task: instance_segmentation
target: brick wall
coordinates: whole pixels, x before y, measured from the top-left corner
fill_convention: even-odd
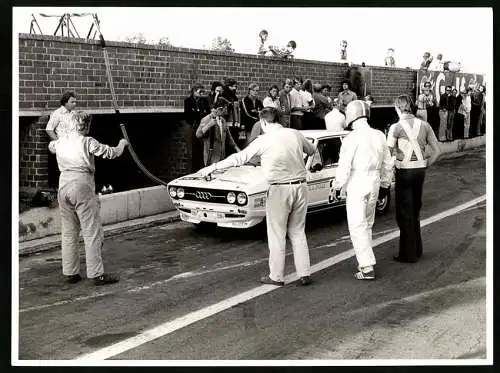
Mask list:
[[[45,127],[48,120],[48,116],[42,116],[38,118],[24,118],[20,121],[19,142],[19,177],[20,187],[27,188],[47,187],[48,178],[49,156],[47,146],[49,139],[45,131]]]
[[[241,97],[245,95],[248,84],[256,82],[264,93],[271,84],[280,84],[287,77],[299,76],[332,85],[335,90],[339,88],[342,80],[348,75],[348,67],[342,64],[307,60],[285,60],[267,57],[181,48],[133,44],[108,41],[107,48],[118,105],[121,113],[182,113],[184,99],[195,81],[209,87],[211,82],[232,76],[239,82],[238,92]],[[67,90],[77,91],[77,106],[94,114],[110,114],[114,112],[106,71],[103,51],[98,41],[51,36],[19,34],[19,102],[20,130],[25,132],[20,138],[20,186],[31,187],[44,187],[49,184],[48,139],[43,130],[45,120],[35,120],[39,116],[45,116],[58,107],[61,94]],[[163,146],[157,148],[160,168],[158,172],[168,179],[182,175],[191,170],[191,152],[192,136],[191,129],[182,123],[178,114],[163,119],[164,125],[170,127]],[[391,105],[394,97],[402,93],[414,93],[416,71],[405,69],[391,69],[379,67],[358,68],[361,72],[360,86],[375,97],[375,105]],[[30,124],[25,123],[26,117],[30,117]],[[53,183],[58,178],[50,177]]]

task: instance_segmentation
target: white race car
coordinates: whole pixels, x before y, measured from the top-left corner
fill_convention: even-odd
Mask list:
[[[257,164],[250,163],[242,166],[215,171],[209,181],[195,173],[172,180],[168,185],[169,194],[183,221],[191,222],[199,226],[205,223],[211,223],[221,227],[240,228],[248,228],[254,226],[263,221],[265,214],[266,193],[268,186],[264,179],[261,167]],[[335,132],[327,130],[302,130],[303,135],[310,141],[318,144],[316,153],[312,156],[304,155],[307,172],[308,196],[308,213],[339,207],[345,205],[345,199],[340,197],[340,191],[336,191],[332,186],[339,158],[339,153],[343,138],[350,132]],[[390,194],[377,202],[377,214],[383,214],[389,209]]]

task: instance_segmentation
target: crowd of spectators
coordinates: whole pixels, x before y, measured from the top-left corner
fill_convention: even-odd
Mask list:
[[[193,158],[193,167],[199,168],[222,159],[233,152],[243,148],[261,134],[258,112],[265,107],[273,107],[278,110],[280,122],[283,126],[298,129],[326,129],[339,131],[344,129],[345,119],[344,110],[349,102],[358,99],[358,95],[351,89],[350,80],[344,80],[337,91],[330,85],[296,77],[292,79],[285,79],[281,86],[273,84],[265,91],[256,83],[249,84],[246,95],[239,97],[237,93],[238,82],[230,77],[221,82],[212,82],[210,92],[205,92],[204,87],[200,85],[193,85],[190,96],[185,99],[184,109],[186,121],[192,126],[196,135]],[[416,101],[416,116],[426,121],[431,125],[440,141],[449,141],[478,136],[485,133],[485,87],[481,85],[463,89],[459,92],[453,87],[447,86],[445,92],[439,97],[433,97],[431,82],[426,82]],[[371,106],[373,99],[371,95],[362,98]]]
[[[430,82],[425,82],[421,93],[417,98],[417,109],[416,116],[426,121],[431,125],[440,141],[452,141],[456,139],[463,139],[478,136],[485,134],[486,126],[485,127],[486,102],[485,97],[486,91],[484,85],[479,85],[472,87],[462,88],[459,92],[456,88],[449,85],[445,87],[445,92],[437,98],[431,93],[432,85]]]

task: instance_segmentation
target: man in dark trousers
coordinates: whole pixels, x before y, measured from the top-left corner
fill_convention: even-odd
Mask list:
[[[395,160],[395,180],[396,218],[400,231],[399,254],[393,258],[400,262],[417,262],[422,255],[422,244],[420,228],[420,211],[422,204],[422,194],[426,168],[434,163],[440,155],[439,144],[431,127],[428,123],[414,116],[414,104],[409,95],[402,95],[395,99],[395,108],[400,120],[391,126],[388,134],[387,143]],[[430,145],[432,152],[427,160],[424,155],[426,145]]]
[[[192,133],[195,134],[201,121],[201,119],[210,113],[210,109],[208,101],[206,97],[204,97],[204,88],[201,84],[196,84],[191,88],[191,93],[184,101],[184,116],[185,120],[192,128]],[[193,135],[192,139],[192,171],[197,170],[204,166],[203,159],[203,142]]]

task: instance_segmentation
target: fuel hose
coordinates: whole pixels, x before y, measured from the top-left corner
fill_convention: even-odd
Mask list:
[[[120,114],[113,83],[110,64],[105,41],[99,26],[99,21],[97,17],[97,14],[93,14],[94,22],[99,33],[100,43],[103,49],[103,51],[106,69],[106,73],[109,84],[110,89],[112,98],[113,106],[115,110],[115,114]],[[132,146],[129,138],[124,124],[120,124],[121,131],[125,139],[128,143],[128,149],[134,161],[141,171],[149,178],[156,183],[167,186],[167,182],[164,181],[153,175],[141,162]]]
[[[157,183],[162,185],[167,186],[167,182],[164,181],[153,175],[142,163],[138,157],[130,142],[126,129],[124,124],[120,124],[120,126],[123,136],[128,143],[128,149],[134,161],[141,171],[149,178],[153,181]]]

